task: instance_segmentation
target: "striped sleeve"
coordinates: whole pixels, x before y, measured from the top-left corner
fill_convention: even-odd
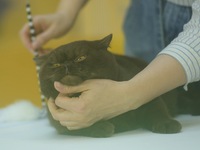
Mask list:
[[[187,88],[187,84],[192,82],[199,81],[200,79],[200,0],[198,0],[193,3],[192,8],[193,12],[191,20],[185,25],[184,26],[183,32],[180,33],[176,39],[175,39],[162,51],[158,54],[167,54],[173,57],[178,60],[183,67],[185,71],[187,78],[187,83],[185,87]]]

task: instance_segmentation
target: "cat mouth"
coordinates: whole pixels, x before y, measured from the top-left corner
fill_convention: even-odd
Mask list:
[[[67,75],[63,77],[60,81],[62,84],[72,86],[77,85],[83,82],[83,79],[77,76],[71,75]]]

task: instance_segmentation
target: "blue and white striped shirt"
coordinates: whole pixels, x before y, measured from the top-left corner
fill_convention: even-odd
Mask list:
[[[191,20],[186,24],[184,26],[183,32],[180,33],[177,38],[176,38],[162,51],[158,54],[167,54],[173,57],[178,60],[183,67],[185,71],[187,78],[187,83],[185,87],[187,88],[187,84],[192,82],[199,81],[200,79],[200,0],[196,0],[192,5],[192,8],[193,12]]]

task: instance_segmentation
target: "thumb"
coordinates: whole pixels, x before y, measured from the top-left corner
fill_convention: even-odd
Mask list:
[[[59,82],[55,81],[57,82],[54,82],[54,86],[57,91],[64,94],[67,94],[80,93],[87,90],[83,84],[75,86],[70,86],[64,85]]]
[[[40,48],[51,39],[53,35],[52,34],[52,30],[50,29],[47,30],[37,35],[35,40],[34,40],[32,45],[33,49],[37,49]]]

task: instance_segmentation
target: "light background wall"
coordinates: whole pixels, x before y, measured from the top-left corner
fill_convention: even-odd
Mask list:
[[[40,99],[39,94],[36,74],[34,62],[32,60],[33,57],[22,44],[19,37],[19,32],[23,25],[27,22],[26,17],[25,6],[26,0],[11,0],[11,5],[9,9],[5,14],[4,18],[0,20],[0,107],[3,107],[20,99],[26,99],[31,101],[36,105],[40,106]],[[50,41],[50,42],[44,46],[50,48],[55,48],[60,45],[76,40],[84,39],[87,40],[95,40],[103,37],[113,32],[113,40],[111,44],[111,50],[115,53],[123,53],[124,45],[124,40],[122,28],[124,17],[128,6],[129,0],[89,0],[88,4],[84,7],[74,26],[70,32],[65,36],[61,38]],[[56,7],[59,1],[57,0],[30,0],[32,9],[32,15],[52,13],[56,10]]]

